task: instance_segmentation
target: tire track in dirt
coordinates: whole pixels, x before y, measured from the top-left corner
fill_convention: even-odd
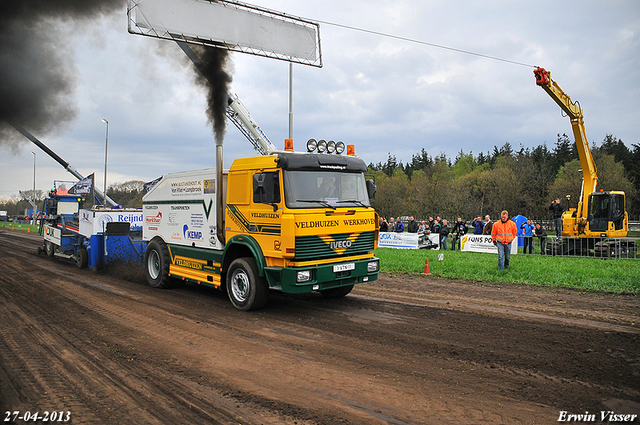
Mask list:
[[[2,322],[10,325],[2,328],[3,353],[1,359],[5,376],[11,376],[12,386],[16,390],[7,407],[11,410],[32,411],[46,405],[48,410],[70,410],[75,423],[131,423],[132,418],[122,419],[119,407],[135,401],[137,408],[136,420],[140,423],[158,424],[171,422],[188,421],[192,423],[269,423],[268,415],[259,415],[240,407],[234,402],[213,391],[203,391],[187,381],[159,375],[139,362],[130,366],[111,359],[104,351],[112,350],[111,356],[122,357],[116,345],[107,346],[109,339],[102,341],[88,341],[77,328],[68,328],[59,317],[60,310],[53,308],[38,309],[32,302],[38,291],[48,290],[49,305],[72,305],[73,309],[64,312],[72,315],[100,317],[98,322],[105,323],[122,313],[116,308],[101,310],[96,303],[69,296],[73,292],[68,281],[55,278],[57,270],[40,276],[49,284],[47,289],[34,280],[13,286],[14,290],[9,292],[6,285],[2,286],[3,300],[14,300],[3,312],[14,320]],[[5,257],[4,263],[13,269],[12,259]],[[6,273],[3,282],[11,282],[11,273]],[[94,409],[83,407],[90,398]],[[163,396],[170,402],[157,400]],[[25,293],[15,290],[18,285]],[[213,412],[210,406],[217,406]],[[172,382],[167,386],[167,378]],[[195,398],[189,395],[198,393]]]

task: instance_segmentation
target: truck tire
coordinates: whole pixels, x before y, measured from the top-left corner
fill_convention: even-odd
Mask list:
[[[163,289],[168,289],[180,286],[175,280],[170,278],[169,273],[169,267],[171,262],[168,250],[166,244],[160,239],[154,238],[147,246],[145,253],[145,273],[147,282],[151,287]]]
[[[54,256],[55,252],[55,246],[52,242],[48,241],[45,241],[45,252],[48,257],[51,258]]]
[[[326,298],[340,298],[345,296],[349,294],[352,290],[354,286],[355,285],[348,285],[350,286],[345,286],[341,287],[322,290],[319,292]]]
[[[77,250],[76,259],[76,264],[78,268],[83,269],[87,267],[88,263],[88,253],[86,249],[85,248],[81,248]]]
[[[251,257],[235,259],[231,264],[227,273],[226,282],[227,293],[231,302],[236,309],[243,311],[256,310],[264,307],[268,300],[269,293],[268,284],[265,278],[259,276],[256,260]]]

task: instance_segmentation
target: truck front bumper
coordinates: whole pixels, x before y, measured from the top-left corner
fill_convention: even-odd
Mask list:
[[[375,257],[367,259],[302,267],[265,267],[265,273],[270,289],[277,290],[287,293],[301,293],[324,290],[366,282],[371,282],[377,280],[379,269],[379,259]]]

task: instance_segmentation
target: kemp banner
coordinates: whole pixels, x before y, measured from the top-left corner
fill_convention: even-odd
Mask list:
[[[491,236],[487,235],[478,235],[468,234],[464,235],[461,241],[461,250],[464,251],[480,252],[497,253],[497,247],[493,244]],[[511,254],[517,254],[518,243],[516,238],[511,244]]]

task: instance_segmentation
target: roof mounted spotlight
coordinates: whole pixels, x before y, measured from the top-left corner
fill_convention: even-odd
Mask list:
[[[309,139],[307,143],[307,148],[308,152],[312,152],[316,150],[318,144],[316,140],[314,139]]]
[[[335,142],[331,140],[327,144],[327,153],[331,154],[335,152],[336,148],[336,146]]]
[[[317,147],[318,153],[324,153],[327,149],[327,142],[323,139],[318,142]]]
[[[340,155],[341,154],[343,153],[345,149],[345,145],[342,141],[338,141],[336,144],[335,149],[336,147],[336,153]]]

